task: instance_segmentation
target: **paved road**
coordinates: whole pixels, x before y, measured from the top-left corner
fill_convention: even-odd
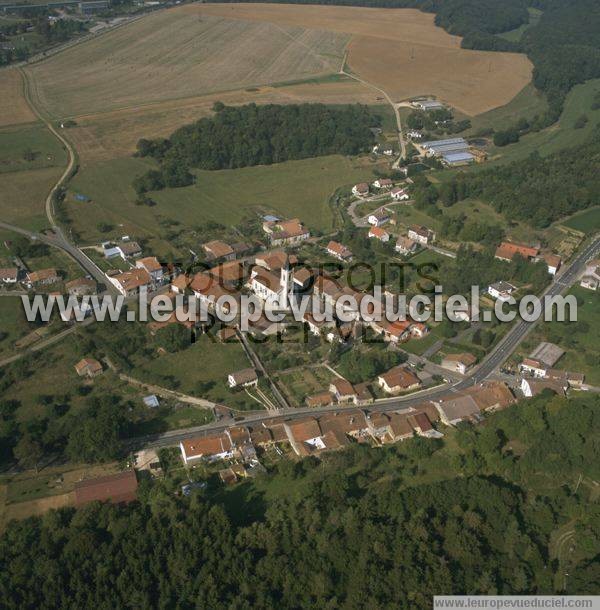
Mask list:
[[[379,400],[368,407],[369,411],[377,412],[406,411],[426,401],[431,401],[468,388],[496,375],[499,367],[515,350],[534,326],[536,322],[526,322],[519,319],[481,364],[462,380],[452,384],[446,384],[414,393],[404,397],[395,397]],[[132,439],[129,444],[131,448],[168,446],[178,444],[181,440],[224,430],[235,422],[241,425],[251,425],[274,419],[273,415],[263,412],[252,412],[243,417],[239,417],[234,420],[226,419],[203,426]],[[596,237],[592,242],[583,249],[552,283],[543,296],[557,296],[574,284],[584,269],[587,261],[600,253],[600,237]],[[320,408],[280,409],[278,419],[283,420],[297,419],[308,416],[316,416],[339,411],[338,404]]]

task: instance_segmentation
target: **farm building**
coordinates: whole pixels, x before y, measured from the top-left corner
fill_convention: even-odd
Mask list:
[[[453,152],[451,153],[443,153],[442,156],[443,163],[451,167],[456,167],[460,166],[469,165],[474,162],[474,156],[469,152]]]
[[[436,100],[420,100],[412,102],[412,105],[416,108],[424,111],[439,110],[444,108],[444,104]]]

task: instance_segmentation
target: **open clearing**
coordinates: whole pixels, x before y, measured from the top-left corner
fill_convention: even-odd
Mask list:
[[[347,64],[351,70],[369,82],[386,90],[392,98],[400,100],[419,95],[433,94],[469,115],[474,115],[508,103],[531,79],[532,65],[522,54],[473,51],[460,48],[460,38],[449,34],[434,25],[434,16],[412,9],[377,9],[345,7],[256,4],[233,4],[199,5],[195,4],[184,7],[187,12],[204,15],[216,15],[234,19],[265,21],[279,24],[323,29],[351,34]]]
[[[2,69],[0,72],[0,107],[2,110],[0,113],[0,126],[19,124],[37,121],[37,117],[33,113],[26,101],[23,94],[23,86],[21,74],[15,69]]]
[[[42,106],[54,116],[78,115],[134,105],[138,106],[162,100],[185,97],[334,73],[339,70],[349,35],[268,23],[224,19],[202,15],[191,15],[186,11],[176,9],[157,12],[138,21],[68,50],[29,69],[34,78],[34,92]]]

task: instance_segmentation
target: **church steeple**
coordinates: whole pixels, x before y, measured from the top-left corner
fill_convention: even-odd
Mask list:
[[[291,289],[291,285],[292,273],[289,261],[289,256],[286,255],[285,262],[281,269],[280,276],[280,289],[281,293],[280,306],[283,309],[288,309],[289,305],[289,294]]]

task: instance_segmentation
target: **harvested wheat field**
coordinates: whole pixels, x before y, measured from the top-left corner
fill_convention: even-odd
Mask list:
[[[0,72],[0,107],[2,110],[0,113],[0,126],[4,126],[16,124],[28,123],[38,120],[27,103],[23,94],[23,86],[21,74],[15,69],[2,69]]]
[[[35,81],[35,94],[40,104],[55,117],[73,116],[125,107],[139,106],[163,100],[188,97],[260,85],[321,76],[337,72],[350,36],[346,34],[261,22],[234,20],[194,14],[178,9],[155,12],[134,23],[67,50],[29,69]]]
[[[523,54],[474,51],[460,48],[460,38],[449,34],[434,25],[434,15],[411,9],[376,9],[334,6],[309,6],[258,4],[224,4],[204,5],[194,4],[184,7],[189,13],[255,21],[267,21],[281,25],[323,29],[352,35],[348,50],[347,66],[359,77],[384,90],[396,101],[419,95],[434,95],[469,115],[476,115],[507,103],[531,80],[532,65]]]
[[[78,152],[83,166],[90,162],[103,161],[132,154],[139,138],[151,138],[169,135],[183,124],[190,123],[212,113],[212,107],[215,101],[221,101],[228,105],[239,105],[253,102],[259,104],[283,104],[313,102],[336,104],[352,101],[367,104],[382,104],[381,97],[372,89],[356,81],[342,77],[339,81],[316,83],[294,84],[283,87],[270,86],[167,101],[145,106],[142,113],[136,107],[77,117],[77,126],[68,130],[68,135]]]

